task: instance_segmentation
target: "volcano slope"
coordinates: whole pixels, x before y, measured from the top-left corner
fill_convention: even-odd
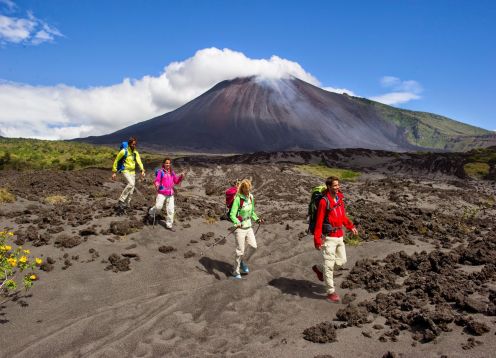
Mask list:
[[[20,293],[0,305],[1,320],[0,353],[2,357],[56,357],[67,356],[118,357],[209,357],[395,357],[490,357],[495,350],[496,280],[495,182],[457,178],[456,158],[436,157],[417,158],[412,155],[362,150],[292,153],[266,153],[220,158],[189,157],[175,160],[176,170],[189,170],[176,195],[176,233],[165,230],[162,221],[154,227],[142,225],[144,212],[155,200],[150,178],[138,183],[133,199],[133,210],[125,217],[114,216],[113,209],[124,183],[110,181],[110,170],[91,169],[69,172],[0,172],[1,184],[18,197],[14,203],[2,203],[0,217],[2,227],[16,231],[15,242],[44,259],[39,282],[29,291]],[[361,232],[361,245],[347,248],[348,263],[336,273],[337,288],[344,300],[337,305],[326,302],[324,289],[310,268],[321,259],[306,231],[305,220],[309,190],[323,180],[301,171],[300,164],[321,162],[362,172],[358,181],[342,183],[350,215]],[[233,178],[252,177],[258,213],[267,221],[257,232],[258,250],[250,262],[251,273],[238,282],[229,278],[235,245],[227,221],[217,221],[223,210],[223,192]],[[67,199],[48,205],[47,199],[56,195]]]

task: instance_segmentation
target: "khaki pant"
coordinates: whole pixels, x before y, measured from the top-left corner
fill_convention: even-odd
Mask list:
[[[342,237],[326,237],[321,250],[323,257],[324,261],[324,265],[318,265],[319,270],[323,273],[324,277],[324,281],[326,288],[327,293],[331,294],[335,292],[333,277],[334,267],[336,265],[341,266],[345,264],[347,260],[346,255],[345,245]]]
[[[252,227],[245,229],[240,228],[236,229],[235,234],[236,247],[235,256],[235,261],[233,275],[240,275],[240,265],[242,258],[245,253],[245,248],[247,243],[252,249],[252,253],[257,247],[257,245],[254,233]]]
[[[129,207],[130,205],[131,197],[134,191],[135,187],[135,175],[134,173],[130,173],[124,172],[123,175],[127,183],[126,187],[125,187],[120,196],[119,201],[125,204]]]
[[[174,215],[175,211],[174,204],[174,196],[166,196],[159,193],[156,198],[156,202],[154,207],[150,208],[149,213],[151,216],[155,216],[159,212],[161,211],[163,207],[165,201],[166,211],[166,227],[171,228],[174,220]]]

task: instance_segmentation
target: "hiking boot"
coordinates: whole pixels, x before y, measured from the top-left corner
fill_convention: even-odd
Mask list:
[[[115,211],[116,215],[121,216],[126,214],[126,208],[125,204],[119,201],[115,208]]]
[[[249,273],[249,269],[247,265],[242,260],[240,264],[240,268],[242,272],[242,273],[247,274]]]
[[[145,224],[150,225],[155,225],[155,217],[153,215],[147,214],[146,215],[145,220]]]
[[[144,220],[145,225],[155,225],[155,215],[151,215],[149,212],[151,208],[152,207],[149,207],[146,212]]]
[[[336,303],[340,301],[340,296],[336,293],[331,293],[333,294],[328,294],[326,298],[327,300],[331,302]]]
[[[166,227],[166,229],[172,232],[173,232],[177,231],[172,227]]]
[[[323,282],[324,281],[323,274],[318,268],[317,265],[313,265],[315,266],[312,266],[312,270],[314,271],[317,276],[318,280]]]
[[[234,280],[241,280],[242,278],[240,274],[233,274],[232,277]]]

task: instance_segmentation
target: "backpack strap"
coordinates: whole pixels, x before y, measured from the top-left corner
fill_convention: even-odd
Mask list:
[[[331,204],[329,200],[326,195],[322,198],[327,201],[326,202],[326,212],[324,218],[322,234],[322,236],[325,236],[325,234],[329,234],[333,232],[335,232],[341,229],[341,227],[333,227],[329,221],[328,222],[328,217],[329,213],[335,209],[340,206],[342,206],[342,200],[337,199],[336,205],[335,205],[331,207]],[[329,229],[328,232],[324,233],[324,225],[327,225]]]
[[[240,197],[240,203],[238,209],[238,214],[242,208],[244,204],[245,199],[244,201],[244,199]]]
[[[326,214],[327,216],[328,212],[332,210],[331,208],[331,204],[328,198],[327,199],[327,195],[325,195],[321,198],[326,201]]]
[[[162,184],[164,174],[164,170],[162,167],[160,170],[159,188],[159,190],[163,190],[164,188],[164,186]]]
[[[240,202],[237,213],[236,212],[236,216],[240,222],[241,220],[242,222],[242,217],[239,215],[240,211],[242,208],[245,200],[240,196]]]

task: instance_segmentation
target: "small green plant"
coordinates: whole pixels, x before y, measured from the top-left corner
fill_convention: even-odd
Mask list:
[[[488,163],[478,162],[471,162],[464,165],[464,170],[467,175],[473,178],[482,179],[488,175],[490,168],[489,164]]]
[[[213,224],[217,222],[218,221],[217,218],[208,216],[206,217],[205,218],[205,223],[208,224]]]
[[[350,235],[346,235],[344,239],[344,242],[346,245],[355,247],[359,246],[362,242],[359,235],[358,235],[348,234]]]
[[[8,190],[4,188],[0,188],[0,203],[11,203],[15,201],[16,200],[16,196],[8,191]]]
[[[48,204],[53,205],[63,204],[68,202],[68,200],[66,196],[60,195],[53,195],[45,198],[45,202]]]
[[[347,169],[333,168],[327,166],[323,164],[309,164],[307,165],[301,165],[297,166],[297,169],[303,172],[317,176],[324,179],[330,176],[334,176],[338,177],[342,181],[355,181],[360,175],[360,173],[352,170]]]
[[[479,203],[479,206],[483,214],[487,213],[486,212],[486,210],[493,208],[495,205],[496,204],[495,199],[493,196],[489,196],[484,200]]]
[[[419,234],[423,236],[427,234],[428,233],[428,229],[425,225],[421,224],[417,225],[417,230]]]
[[[23,287],[27,289],[32,287],[34,281],[38,279],[37,275],[34,273],[34,269],[42,264],[42,259],[38,258],[33,259],[29,257],[30,252],[29,250],[25,250],[21,247],[14,248],[7,242],[14,236],[14,232],[2,231],[0,234],[0,294],[10,290],[11,291],[16,290],[18,286],[18,281],[22,280]],[[29,270],[30,272],[26,274],[24,272]]]
[[[468,223],[472,222],[476,217],[479,213],[480,209],[478,208],[464,208],[464,211],[462,217],[462,221]]]

